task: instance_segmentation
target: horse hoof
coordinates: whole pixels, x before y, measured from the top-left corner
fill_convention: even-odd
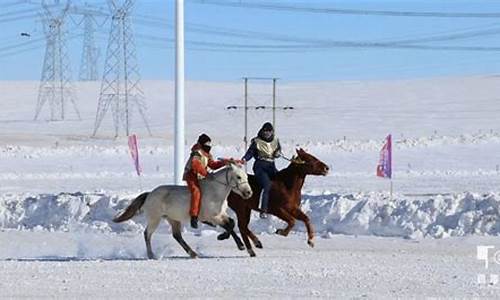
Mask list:
[[[238,245],[238,249],[241,250],[245,250],[245,246],[243,245]]]
[[[148,253],[148,255],[147,253],[148,259],[152,260],[156,259],[154,254],[152,253]]]
[[[198,257],[198,255],[193,251],[189,253],[190,257],[194,259]]]
[[[248,249],[248,254],[249,252],[250,257],[256,257],[256,255],[254,251],[252,249]]]
[[[257,242],[254,242],[255,247],[261,249],[263,248],[262,243],[259,241],[255,241]]]
[[[284,236],[286,236],[285,231],[282,229],[277,229],[276,232],[276,234]]]
[[[308,240],[307,243],[311,248],[314,248],[314,244],[313,240]]]
[[[229,238],[230,237],[229,233],[225,232],[220,234],[217,237],[218,240],[224,240]]]

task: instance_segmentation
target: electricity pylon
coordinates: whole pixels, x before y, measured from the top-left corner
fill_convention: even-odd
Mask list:
[[[93,136],[95,136],[109,108],[111,108],[114,125],[115,137],[119,136],[120,129],[124,130],[126,135],[129,135],[132,123],[132,115],[134,111],[138,111],[149,133],[151,133],[146,116],[146,106],[144,100],[144,93],[140,86],[140,78],[139,67],[137,62],[135,41],[132,30],[130,18],[134,0],[125,0],[120,3],[116,0],[108,0],[108,5],[112,14],[111,24],[105,64],[97,110]]]
[[[86,9],[78,8],[72,13],[78,13],[82,14],[83,20],[84,31],[83,48],[80,67],[79,78],[80,81],[96,81],[98,78],[97,64],[98,60],[99,52],[95,42],[95,27],[94,27],[97,23],[95,17],[96,12],[88,9],[88,5],[86,2]]]
[[[71,71],[70,64],[66,42],[65,20],[67,16],[71,1],[67,0],[66,4],[61,8],[59,0],[55,0],[54,3],[49,5],[46,0],[42,0],[44,33],[46,37],[46,48],[36,109],[34,119],[37,120],[45,104],[49,101],[50,111],[50,120],[54,121],[66,119],[67,102],[71,103],[78,119],[81,119],[80,114],[76,105],[76,98],[73,87],[71,83]],[[54,6],[56,11],[50,11]]]

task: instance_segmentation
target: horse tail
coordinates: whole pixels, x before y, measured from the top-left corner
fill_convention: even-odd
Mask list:
[[[119,223],[130,219],[136,214],[143,205],[144,204],[146,199],[150,192],[146,192],[141,194],[136,198],[134,199],[130,205],[126,208],[124,212],[118,215],[113,218],[113,222]]]

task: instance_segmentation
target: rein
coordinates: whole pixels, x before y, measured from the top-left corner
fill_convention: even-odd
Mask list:
[[[306,162],[297,157],[298,158],[292,157],[291,159],[286,157],[287,156],[281,155],[280,154],[280,158],[283,158],[285,160],[291,162],[289,163],[302,164],[306,164]]]
[[[290,162],[292,162],[292,159],[287,158],[287,157],[282,154],[281,156],[280,154],[280,158],[282,158]]]

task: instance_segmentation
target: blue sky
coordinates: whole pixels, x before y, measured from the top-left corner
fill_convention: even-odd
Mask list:
[[[274,76],[289,80],[346,80],[412,78],[482,74],[498,74],[500,70],[500,51],[467,51],[363,48],[313,47],[286,52],[280,51],[254,51],[257,47],[268,46],[287,47],[312,40],[322,42],[343,41],[375,43],[442,36],[499,29],[498,33],[453,40],[419,43],[428,46],[476,46],[493,47],[500,46],[500,19],[486,18],[390,17],[309,13],[301,11],[288,11],[250,8],[244,5],[232,7],[209,4],[211,0],[201,1],[186,0],[187,41],[198,43],[188,45],[186,56],[186,78],[193,80],[215,80],[219,81],[238,80],[244,76]],[[172,42],[167,40],[173,38],[174,11],[173,0],[154,1],[138,0],[135,7],[134,30],[138,35],[137,42],[139,61],[143,79],[174,79],[174,52]],[[28,4],[5,7],[16,0],[5,0],[0,3],[0,23],[3,27],[0,33],[0,80],[39,80],[44,52],[44,42],[34,43],[37,49],[17,53],[17,44],[43,38],[41,23],[33,18],[7,22],[1,22],[9,13],[36,7]],[[500,1],[482,0],[460,0],[342,1],[226,0],[233,3],[250,3],[323,8],[337,8],[370,10],[456,12],[500,12]],[[110,22],[106,22],[96,33],[97,45],[100,49],[99,71],[102,72]],[[80,62],[82,38],[73,38],[69,43],[71,62],[74,77],[76,77]],[[77,35],[83,31],[70,20],[69,35]],[[231,44],[243,47],[244,51],[227,51],[235,48],[203,43]],[[106,8],[105,1],[87,1],[88,3]],[[31,38],[20,37],[20,32],[30,32]],[[288,39],[288,42],[274,40],[269,36]],[[235,33],[223,35],[219,32]],[[242,38],[246,33],[250,37]]]

